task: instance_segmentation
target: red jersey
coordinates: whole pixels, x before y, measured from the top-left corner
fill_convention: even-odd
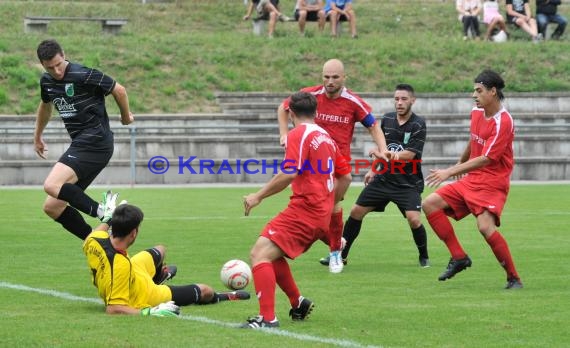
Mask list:
[[[285,156],[282,166],[284,171],[298,170],[299,174],[293,181],[291,185],[293,194],[290,198],[289,208],[302,208],[302,211],[298,217],[302,219],[308,218],[312,221],[318,220],[326,221],[325,227],[328,228],[328,223],[334,204],[334,164],[337,154],[336,145],[327,132],[316,124],[303,123],[291,130],[287,137]]]
[[[479,108],[473,108],[471,115],[471,124],[470,128],[471,134],[471,145],[470,159],[478,157],[482,155],[490,159],[491,163],[486,166],[469,172],[465,179],[470,183],[487,186],[508,192],[510,181],[510,177],[513,169],[514,161],[513,151],[514,129],[514,122],[512,117],[507,110],[503,108],[497,113],[490,118],[486,118],[484,114],[484,110]]]
[[[301,91],[313,94],[317,100],[317,113],[315,119],[315,123],[323,128],[334,140],[343,156],[350,157],[351,153],[350,147],[353,137],[354,127],[357,122],[361,122],[370,115],[373,119],[371,112],[372,108],[365,101],[350,90],[343,86],[340,96],[334,100],[327,97],[324,85],[302,88]],[[289,97],[283,102],[285,110],[289,110]]]

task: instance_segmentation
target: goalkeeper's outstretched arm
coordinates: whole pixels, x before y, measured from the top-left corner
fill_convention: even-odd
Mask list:
[[[109,314],[124,314],[139,315],[141,314],[141,310],[129,306],[121,305],[108,305],[106,308],[106,313]]]
[[[175,304],[174,301],[167,301],[169,302],[162,303],[154,307],[150,307],[139,309],[124,305],[108,305],[106,308],[106,314],[128,314],[132,315],[155,316],[163,317],[178,316],[180,313],[180,307]]]

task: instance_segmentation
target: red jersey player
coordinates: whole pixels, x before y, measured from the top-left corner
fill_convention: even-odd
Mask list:
[[[476,217],[478,229],[484,237],[501,265],[507,273],[506,289],[523,288],[506,241],[496,228],[500,225],[500,217],[510,188],[510,177],[514,163],[513,154],[514,122],[510,114],[502,105],[504,82],[500,75],[490,70],[485,70],[475,78],[473,97],[477,106],[471,111],[471,138],[458,164],[448,168],[431,170],[431,174],[426,179],[428,186],[434,187],[451,177],[467,174],[459,180],[443,187],[431,194],[424,200],[422,207],[433,230],[446,245],[451,253],[451,259],[445,271],[439,277],[440,282],[451,278],[457,273],[471,266],[472,261],[462,248],[446,215],[459,220],[471,213]]]
[[[327,131],[337,144],[344,159],[336,163],[337,183],[335,189],[335,204],[327,237],[322,240],[329,244],[330,254],[328,259],[329,269],[332,273],[340,273],[343,268],[340,251],[343,227],[342,208],[340,204],[352,180],[350,162],[351,153],[350,146],[352,140],[355,124],[359,122],[366,127],[381,153],[386,153],[386,143],[384,135],[371,111],[371,107],[357,95],[344,86],[346,76],[345,75],[343,63],[337,59],[331,59],[324,64],[322,73],[323,85],[305,88],[301,90],[313,94],[317,100],[317,114],[315,118],[315,123]],[[287,99],[279,106],[278,113],[281,145],[285,145],[288,132],[288,121],[289,99]]]
[[[259,315],[250,319],[241,327],[248,328],[278,327],[279,323],[275,313],[275,292],[277,283],[288,297],[291,307],[289,314],[293,320],[305,320],[314,307],[313,302],[301,296],[285,257],[293,259],[305,252],[317,240],[323,238],[328,226],[334,203],[334,165],[338,155],[336,145],[327,132],[313,122],[316,110],[317,100],[312,94],[299,92],[291,96],[290,113],[295,127],[288,135],[284,165],[281,172],[276,175],[259,191],[244,197],[245,216],[265,198],[281,191],[291,184],[292,192],[288,206],[265,226],[250,253],[255,289],[260,306]]]

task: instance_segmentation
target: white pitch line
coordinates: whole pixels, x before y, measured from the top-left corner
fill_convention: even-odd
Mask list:
[[[382,348],[382,346],[363,345],[353,341],[327,338],[305,334],[301,334],[279,329],[274,328],[270,329],[265,329],[255,330],[263,333],[291,338],[303,341],[308,341],[334,345],[334,346],[354,348]],[[90,298],[78,296],[69,293],[48,289],[35,288],[24,285],[8,283],[9,282],[0,281],[0,288],[4,288],[37,293],[72,301],[81,302],[85,302],[103,304],[102,300],[95,298]],[[237,328],[240,324],[225,322],[204,317],[187,315],[180,315],[179,318],[184,320],[188,320],[220,326],[232,328]]]
[[[199,220],[233,220],[238,219],[261,220],[268,220],[273,218],[278,214],[268,216],[264,215],[237,216],[170,216],[148,217],[148,220],[190,220],[194,221]],[[527,211],[512,211],[514,212],[505,211],[501,214],[505,216],[565,216],[570,215],[570,211],[549,211],[545,212]],[[367,219],[380,219],[388,217],[399,217],[403,215],[396,213],[384,213],[372,214],[367,215]]]
[[[73,301],[84,302],[96,303],[103,304],[102,300],[95,298],[87,298],[74,295],[69,293],[61,292],[55,290],[36,288],[34,288],[23,285],[8,283],[0,280],[0,288],[7,288],[17,290],[32,292],[38,293],[43,295],[47,295],[64,299]]]

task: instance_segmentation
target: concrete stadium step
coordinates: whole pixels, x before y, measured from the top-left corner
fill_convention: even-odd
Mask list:
[[[121,126],[117,116],[111,116],[111,128],[116,133],[128,133],[130,128],[134,128],[141,133],[180,133],[187,132],[191,133],[210,132],[223,129],[238,130],[242,132],[271,129],[278,129],[276,113],[264,114],[255,114],[250,112],[246,114],[239,113],[233,114],[207,114],[203,115],[189,114],[163,115],[137,115],[135,122],[129,126]],[[564,127],[570,125],[570,111],[554,113],[522,113],[513,115],[518,129],[528,126],[545,127],[555,126]],[[33,131],[35,123],[35,116],[28,115],[19,117],[0,117],[2,124],[0,128],[0,136],[14,136],[20,134],[28,134]],[[428,126],[428,130],[449,127],[460,127],[469,124],[469,118],[467,114],[447,113],[431,114],[423,115]],[[45,129],[45,135],[67,135],[60,118],[53,117]]]
[[[514,115],[521,113],[564,113],[570,111],[570,93],[564,92],[552,92],[546,93],[535,92],[531,93],[506,93],[505,106]],[[417,98],[414,108],[420,115],[455,114],[464,115],[473,107],[473,100],[469,93],[453,93],[449,94],[427,93],[417,93]],[[235,93],[216,93],[216,99],[224,112],[230,112],[225,107],[226,103],[232,107],[237,103],[252,105],[260,102],[264,105],[273,104],[275,109],[288,94],[284,93],[249,92],[237,92]],[[393,110],[393,93],[357,93],[369,103],[377,115]]]
[[[278,144],[279,138],[277,133],[272,132],[265,134],[230,134],[223,137],[208,135],[196,135],[189,137],[187,135],[151,136],[137,137],[135,143],[137,158],[150,158],[154,156],[164,156],[168,158],[172,158],[196,156],[200,158],[254,158],[258,156],[256,148],[261,144]],[[34,150],[32,137],[9,138],[0,138],[0,160],[28,160],[39,159]],[[69,146],[70,142],[68,137],[49,138],[43,138],[48,147],[48,154],[49,158],[57,159]],[[131,155],[131,137],[115,136],[115,148],[113,158],[120,159],[129,159]]]

